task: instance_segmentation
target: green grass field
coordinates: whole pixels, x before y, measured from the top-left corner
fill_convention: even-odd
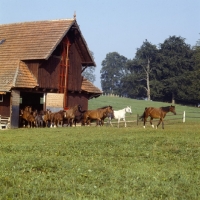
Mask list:
[[[43,199],[53,200],[74,199],[104,199],[108,200],[135,199],[142,199],[146,200],[159,199],[200,199],[200,138],[199,127],[199,118],[189,119],[184,123],[178,120],[171,120],[167,123],[167,115],[165,129],[152,129],[149,124],[144,130],[141,123],[128,122],[128,128],[123,127],[123,122],[121,123],[120,128],[107,126],[99,127],[92,126],[88,127],[38,128],[29,129],[25,128],[0,131],[0,199],[4,200],[9,199],[30,199],[34,200]],[[164,103],[140,101],[122,98],[112,97],[101,97],[90,101],[89,108],[91,109],[111,104],[115,110],[124,108],[128,105],[132,107],[133,114],[142,113],[145,106],[163,106]],[[193,111],[197,112],[194,116],[198,116],[198,109],[195,108],[177,105],[177,113],[184,110],[188,113]]]

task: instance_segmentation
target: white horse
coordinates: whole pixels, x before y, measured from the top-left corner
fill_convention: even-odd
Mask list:
[[[120,118],[121,120],[122,118],[125,123],[125,128],[126,126],[125,114],[127,113],[131,113],[130,114],[132,113],[131,106],[129,107],[127,106],[126,108],[116,111],[114,109],[114,119],[117,119],[118,121],[118,129],[119,127]],[[111,122],[111,118],[109,118],[109,122],[111,125],[112,126],[113,126]]]

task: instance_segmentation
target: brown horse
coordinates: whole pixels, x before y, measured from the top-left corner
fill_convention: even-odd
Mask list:
[[[109,113],[113,113],[113,111],[112,106],[104,106],[106,107],[99,108],[95,110],[90,110],[86,111],[83,115],[82,124],[83,125],[87,124],[85,123],[90,124],[90,121],[95,120],[96,120],[97,124],[96,122],[96,126],[100,124],[103,124],[103,122],[105,118]]]
[[[141,115],[140,119],[143,119],[144,123],[144,126],[143,126],[145,129],[145,124],[148,117],[150,116],[150,123],[153,128],[154,128],[154,125],[152,123],[153,118],[159,118],[159,121],[156,127],[157,129],[159,125],[162,121],[162,127],[164,130],[164,124],[163,120],[168,112],[171,112],[175,114],[173,115],[176,115],[175,106],[171,106],[173,105],[170,106],[157,108],[151,107],[146,108],[148,107],[146,107],[144,112],[142,116]]]
[[[66,118],[66,111],[62,110],[58,111],[60,112],[53,113],[53,118],[54,126],[58,127],[58,125],[64,126],[63,125],[63,120],[65,116]]]
[[[44,123],[45,121],[45,126],[48,127],[48,125],[51,119],[50,118],[51,111],[48,109],[45,111],[44,110],[42,116]]]
[[[77,111],[81,109],[81,106],[79,105],[75,105],[74,107],[70,108],[69,109],[64,112],[66,112],[64,118],[67,119],[67,125],[73,126],[71,125],[73,125],[76,114]]]
[[[24,119],[26,123],[27,122],[29,127],[34,127],[36,124],[35,118],[36,114],[36,112],[32,112],[32,108],[30,106],[26,106],[24,109],[20,110],[21,113],[21,117],[23,121]],[[25,127],[25,124],[24,125]]]
[[[47,112],[46,110],[44,116],[43,114],[43,119],[46,125],[47,128],[49,122],[51,124],[49,125],[51,128],[54,127],[58,127],[58,125],[64,126],[63,125],[63,119],[65,115],[65,111],[63,110],[61,110],[57,112],[51,112],[51,110],[47,109]]]

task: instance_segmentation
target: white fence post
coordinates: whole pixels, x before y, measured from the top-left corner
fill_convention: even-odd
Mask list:
[[[183,113],[183,124],[185,121],[185,110]]]

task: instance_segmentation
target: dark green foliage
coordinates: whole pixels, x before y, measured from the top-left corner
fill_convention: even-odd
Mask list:
[[[179,100],[183,99],[184,93],[187,92],[183,89],[189,80],[187,82],[188,76],[187,78],[186,74],[194,70],[194,65],[192,57],[193,53],[193,52],[190,47],[190,46],[185,43],[183,38],[179,37],[172,36],[165,40],[163,44],[160,44],[160,48],[159,53],[160,57],[159,61],[159,67],[161,70],[160,76],[155,77],[160,83],[163,87],[162,96],[163,94],[163,99],[165,99],[168,101],[172,100],[172,98]]]
[[[116,94],[121,95],[122,92],[121,87],[121,81],[123,78],[127,73],[127,71],[125,67],[127,60],[128,59],[123,56],[120,55],[116,52],[111,53],[107,54],[105,60],[102,61],[102,68],[100,72],[101,74],[101,84],[102,88],[105,93],[112,93]]]

